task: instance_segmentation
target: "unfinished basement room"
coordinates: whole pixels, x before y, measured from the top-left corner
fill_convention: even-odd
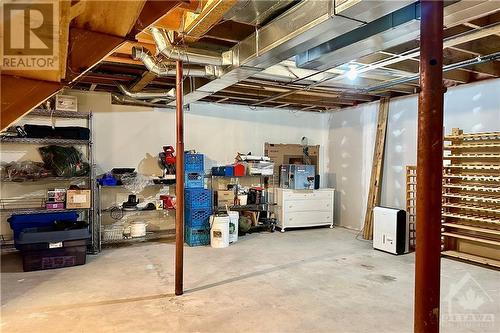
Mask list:
[[[1,0],[0,217],[0,332],[5,333],[197,332],[300,333],[500,333],[500,0]]]

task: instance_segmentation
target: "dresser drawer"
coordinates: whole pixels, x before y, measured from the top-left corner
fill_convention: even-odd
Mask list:
[[[313,198],[314,192],[313,190],[284,190],[282,194],[283,196],[283,201],[294,200],[309,200]]]
[[[283,190],[282,195],[284,201],[289,200],[302,200],[323,199],[331,199],[333,196],[333,191],[327,190]]]
[[[286,212],[309,211],[333,211],[332,204],[332,200],[324,199],[317,200],[316,198],[311,200],[289,200],[285,201],[284,206],[283,206]]]
[[[320,225],[330,224],[333,223],[333,212],[324,212],[313,211],[309,212],[292,212],[284,214],[284,221],[283,225],[286,227],[294,227]]]

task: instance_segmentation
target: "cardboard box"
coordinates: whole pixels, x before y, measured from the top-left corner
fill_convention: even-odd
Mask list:
[[[217,191],[216,192],[216,199],[217,205],[218,207],[233,206],[234,204],[234,191],[232,190],[219,190]]]
[[[89,190],[67,190],[66,193],[66,208],[69,209],[90,208],[91,206],[91,191]]]
[[[319,162],[320,158],[319,152],[320,150],[320,145],[311,146],[307,146],[307,149],[310,161],[304,161],[304,146],[297,144],[279,144],[265,143],[264,150],[264,154],[270,158],[274,163],[274,174],[277,180],[280,172],[280,166],[286,164],[310,164],[316,166],[316,175],[320,174]]]

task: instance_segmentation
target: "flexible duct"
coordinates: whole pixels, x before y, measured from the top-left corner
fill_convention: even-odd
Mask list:
[[[153,92],[142,91],[140,92],[131,92],[128,88],[121,84],[118,84],[117,86],[121,93],[126,96],[134,99],[139,100],[155,99],[159,98],[171,101],[175,99],[176,95],[175,94],[175,89],[173,88],[167,91]]]
[[[223,60],[222,54],[203,50],[198,50],[187,48],[182,48],[171,44],[165,31],[154,27],[151,30],[153,38],[157,47],[158,52],[167,58],[173,60],[181,60],[187,63],[196,64],[203,64],[219,66],[230,64]]]
[[[165,104],[156,104],[153,102],[139,100],[129,97],[122,95],[112,94],[112,100],[116,102],[122,104],[134,105],[141,106],[154,107],[171,108],[171,107]]]

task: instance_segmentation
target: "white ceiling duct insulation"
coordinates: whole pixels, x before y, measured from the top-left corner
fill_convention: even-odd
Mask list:
[[[407,0],[396,1],[370,0],[320,1],[307,0],[299,3],[239,43],[221,57],[226,61],[221,60],[221,64],[231,63],[220,77],[185,95],[184,100],[185,104],[191,103],[215,93],[247,78],[269,67],[327,41],[334,37],[346,33],[414,2]],[[171,101],[171,105],[176,103]]]

